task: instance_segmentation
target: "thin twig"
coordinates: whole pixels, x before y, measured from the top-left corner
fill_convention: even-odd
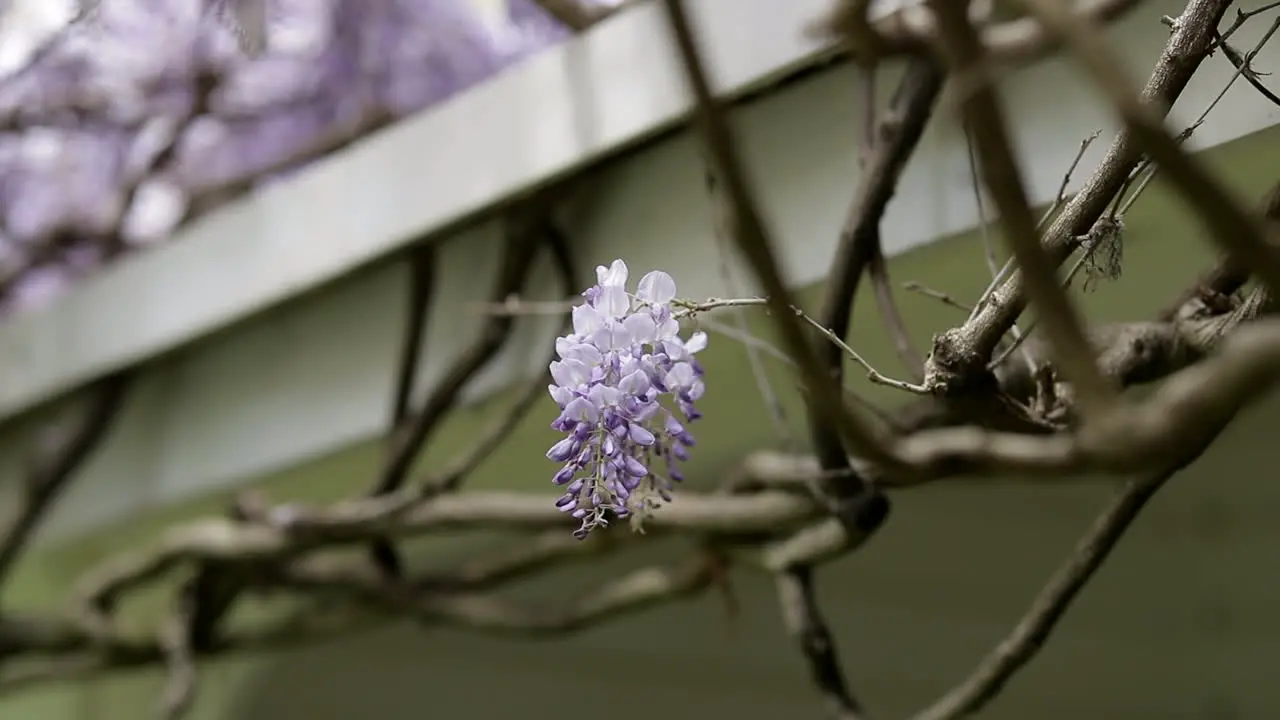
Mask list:
[[[822,325],[814,318],[797,308],[793,310],[794,314],[812,327],[833,346],[865,370],[867,379],[873,383],[883,385],[921,396],[929,394],[929,390],[924,386],[890,378],[877,370],[862,356],[832,330]]]
[[[1239,9],[1236,10],[1236,16],[1231,25],[1227,30],[1221,33],[1215,45],[1215,49],[1228,39],[1251,19],[1258,15],[1275,9],[1280,7],[1280,1],[1272,1],[1264,4],[1252,10],[1247,11]]]
[[[1123,119],[1134,140],[1160,167],[1176,190],[1200,216],[1210,230],[1211,237],[1239,262],[1253,268],[1258,278],[1274,292],[1280,292],[1280,253],[1267,242],[1267,234],[1262,225],[1244,209],[1234,197],[1213,180],[1201,164],[1186,154],[1167,132],[1161,119],[1137,100],[1114,52],[1087,23],[1067,12],[1054,0],[1022,0],[1028,9],[1073,50],[1072,54],[1104,92]]]
[[[963,123],[963,132],[965,140],[968,170],[970,183],[974,198],[984,255],[989,272],[993,280],[998,277],[1001,271],[1001,265],[997,258],[993,242],[990,237],[988,218],[985,208],[983,185],[978,168],[978,162],[975,152],[973,138],[967,123]]]
[[[393,493],[402,485],[423,448],[473,377],[491,362],[509,339],[515,321],[510,316],[492,315],[486,317],[475,340],[457,356],[420,409],[401,418],[391,434],[387,457],[371,493],[376,496]],[[518,208],[507,218],[501,267],[491,297],[491,302],[498,303],[521,290],[532,266],[532,259],[539,244],[532,238],[546,222],[538,217],[546,211],[535,207],[537,200],[533,200],[529,206]],[[393,548],[384,542],[375,542],[372,548],[373,558],[392,577],[400,574],[400,561]],[[418,330],[406,326],[405,356],[411,357],[414,335]],[[415,304],[421,298],[425,303],[426,290],[413,290]],[[396,388],[407,391],[411,385]]]
[[[1280,105],[1280,101],[1256,80],[1248,69],[1248,63],[1271,39],[1280,27],[1280,18],[1277,18],[1255,45],[1246,58],[1242,57],[1219,36],[1218,41],[1224,54],[1235,67],[1235,71],[1225,84],[1195,120],[1186,127],[1177,137],[1177,142],[1185,143],[1206,120],[1211,112],[1217,107],[1238,78],[1244,76],[1267,98]],[[1117,195],[1116,208],[1112,213],[1113,217],[1124,215],[1142,195],[1158,172],[1158,166],[1147,161],[1135,172],[1135,176],[1141,175],[1142,179],[1136,188],[1125,198],[1125,190]]]
[[[422,447],[441,419],[453,405],[470,379],[494,357],[509,337],[513,324],[511,318],[492,314],[483,324],[475,341],[459,355],[424,404],[397,434],[392,453],[377,482],[374,494],[391,492],[402,483]],[[527,230],[510,227],[507,232],[502,264],[492,295],[495,304],[514,293],[518,293],[528,274],[537,243],[532,241]]]
[[[917,348],[911,337],[893,294],[893,288],[886,259],[882,253],[878,253],[871,258],[867,269],[878,308],[893,345],[895,352],[910,376],[918,382],[922,377],[923,355]]]
[[[701,54],[681,0],[662,0],[687,81],[696,99],[695,116],[700,136],[724,186],[734,218],[735,242],[748,261],[767,297],[785,347],[799,366],[815,415],[839,428],[846,441],[860,452],[890,463],[893,459],[884,453],[881,446],[886,430],[857,415],[843,403],[839,385],[829,375],[816,353],[809,336],[787,310],[795,304],[778,268],[771,239],[743,170],[733,135],[712,92],[704,71]],[[860,492],[859,484],[851,481],[850,486]]]
[[[930,58],[912,60],[895,91],[893,99],[876,126],[869,148],[864,152],[860,178],[848,210],[832,262],[833,274],[828,279],[818,321],[795,311],[832,344],[819,346],[819,358],[825,367],[825,373],[839,384],[843,376],[842,351],[865,369],[870,380],[909,389],[919,386],[887,380],[846,344],[843,338],[849,333],[858,286],[864,270],[871,267],[879,306],[904,364],[911,368],[915,355],[893,301],[880,240],[880,224],[903,171],[927,125],[943,83],[943,73]],[[810,427],[814,447],[824,469],[838,473],[829,475],[820,485],[839,504],[841,516],[857,524],[871,517],[878,525],[888,511],[888,501],[872,490],[869,494],[857,474],[844,472],[850,469],[839,430],[817,414],[817,406],[811,403]],[[864,507],[884,507],[881,513],[866,514]]]
[[[927,394],[927,389],[923,386],[892,378],[880,372],[832,330],[824,326],[815,318],[797,306],[791,306],[788,311],[812,328],[837,350],[837,358],[847,357],[866,370],[869,381],[915,394]],[[750,306],[770,307],[773,303],[767,298],[759,297],[739,298],[712,298],[699,302],[677,300],[672,303],[677,308],[672,316],[679,319],[694,318],[703,313],[728,308],[740,308]],[[572,302],[545,301],[541,302],[519,301],[510,299],[504,303],[488,305],[488,312],[510,316],[551,312],[557,314],[565,313],[573,306]],[[787,357],[788,362],[795,364],[795,359]],[[742,336],[741,330],[735,335]]]
[[[1023,279],[1019,273],[1012,273],[1000,282],[963,325],[937,334],[926,369],[927,382],[943,393],[962,393],[983,373],[993,351],[1025,307]],[[1095,222],[1099,220],[1142,156],[1129,129],[1118,134],[1107,153],[1091,177],[1054,218],[1040,242],[1055,267],[1065,261],[1075,249],[1078,238],[1086,236]],[[1143,91],[1141,102],[1164,116],[1190,80],[1213,43],[1214,29],[1231,0],[1191,0],[1182,14],[1183,21],[1169,39]]]
[[[1097,415],[1113,402],[1114,392],[1099,371],[1084,333],[1082,320],[1059,285],[1054,264],[1041,248],[1035,220],[1029,207],[1023,182],[1011,146],[1008,131],[995,93],[988,83],[978,80],[961,102],[967,124],[971,128],[981,160],[979,166],[1005,226],[1005,237],[1026,280],[1026,289],[1036,306],[1064,375],[1072,382],[1082,411],[1087,415]],[[936,0],[931,4],[938,20],[939,32],[955,73],[967,77],[983,72],[983,49],[970,25],[963,6]]]
[[[939,301],[945,304],[967,313],[972,311],[972,307],[967,305],[948,294],[922,285],[914,281],[908,281],[903,283],[903,289],[923,295]]]
[[[731,230],[728,225],[733,219],[725,201],[720,193],[713,166],[708,163],[705,175],[705,185],[713,212],[714,234],[718,258],[718,270],[725,289],[735,296],[741,294],[737,289],[730,266]],[[766,373],[758,348],[751,345],[744,345],[747,360],[758,391],[774,426],[775,433],[786,447],[794,445],[785,410]],[[747,335],[750,331],[745,312],[739,307],[732,311],[733,321],[741,334]]]
[[[1241,54],[1225,41],[1221,41],[1221,48],[1225,57],[1257,92],[1274,105],[1280,106],[1280,98],[1262,83],[1258,76],[1258,73],[1251,68],[1252,61],[1256,56],[1261,46],[1265,44],[1280,26],[1280,18],[1277,18],[1254,50],[1246,55]]]
[[[1095,226],[1095,238],[1081,242],[1082,251],[1065,276],[1061,281],[1061,287],[1065,289],[1070,288],[1074,279],[1078,274],[1089,262],[1106,241],[1106,235],[1111,232],[1119,232],[1119,224],[1109,227],[1100,223]],[[1020,334],[1015,336],[1013,341],[1002,350],[996,356],[988,365],[988,369],[993,369],[1003,364],[1012,353],[1022,348],[1026,341],[1039,325],[1034,318]],[[1033,375],[1035,371],[1034,360],[1031,369]]]
[[[1070,182],[1084,155],[1092,144],[1101,135],[1101,130],[1094,130],[1091,134],[1082,139],[1072,161],[1063,176],[1053,201],[1041,217],[1037,225],[1038,229],[1043,227],[1062,205],[1066,198]]]
[[[508,438],[518,424],[529,412],[537,400],[543,397],[551,380],[549,370],[532,379],[510,407],[480,434],[478,439],[467,453],[448,466],[431,482],[422,483],[420,496],[424,497],[443,492],[452,492],[458,489],[463,481]],[[553,222],[548,222],[545,231],[545,238],[560,280],[562,292],[569,294],[578,289],[580,285],[571,253],[569,240],[561,228]],[[559,356],[552,343],[551,355],[545,363],[547,367]],[[566,318],[561,327],[561,335],[572,327],[571,318]]]
[[[844,303],[846,336],[862,264],[870,277],[877,305],[898,357],[916,380],[920,379],[923,356],[914,346],[895,300],[880,236],[880,224],[906,164],[920,141],[941,90],[942,75],[931,60],[919,59],[909,65],[880,121],[875,123],[874,94],[868,98],[867,118],[867,141],[862,157],[859,185],[841,233],[841,243],[854,246],[854,250],[837,249],[836,259],[848,254],[851,265],[843,272],[841,280],[848,283],[843,289],[853,291]],[[830,302],[836,299],[834,295],[825,299]]]

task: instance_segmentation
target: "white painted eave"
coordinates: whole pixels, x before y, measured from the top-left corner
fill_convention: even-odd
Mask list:
[[[488,81],[318,163],[292,181],[275,185],[199,219],[162,247],[131,257],[91,278],[48,305],[0,322],[0,419],[10,417],[106,373],[161,354],[226,327],[389,254],[418,237],[456,225],[516,195],[571,172],[669,126],[690,109],[682,77],[669,52],[665,20],[656,2],[620,13],[583,36],[547,50]],[[801,31],[831,0],[698,0],[690,5],[716,89],[729,95],[739,94],[819,57],[825,49]]]

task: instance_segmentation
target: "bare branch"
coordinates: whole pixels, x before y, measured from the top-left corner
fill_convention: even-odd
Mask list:
[[[864,269],[883,253],[880,242],[880,222],[896,190],[899,177],[923,134],[943,83],[943,74],[932,60],[922,59],[910,63],[896,91],[894,100],[881,119],[845,220],[831,265],[817,322],[838,341],[849,334],[852,317],[852,307]],[[843,467],[845,454],[838,431],[813,417],[811,421],[814,448],[828,470]],[[830,376],[839,382],[843,375],[843,361],[837,344],[820,344],[819,354]],[[855,482],[828,483],[833,491],[848,483],[850,495],[859,491]]]
[[[374,494],[383,494],[393,491],[402,484],[422,447],[474,375],[491,361],[509,337],[514,322],[510,317],[495,315],[486,318],[475,341],[459,355],[424,404],[405,425],[397,430],[392,452],[376,484]],[[501,269],[492,293],[491,302],[497,303],[520,291],[529,271],[533,254],[538,246],[527,228],[517,228],[513,222],[507,231]]]
[[[784,622],[798,644],[810,670],[811,677],[821,696],[827,711],[827,716],[836,720],[861,720],[864,716],[860,705],[848,690],[833,639],[817,604],[813,586],[812,568],[803,566],[781,572],[776,575],[777,592]]]
[[[1190,288],[1162,310],[1158,317],[1162,321],[1170,321],[1192,308],[1191,312],[1199,313],[1203,309],[1223,311],[1229,308],[1229,298],[1248,281],[1251,273],[1247,267],[1235,262],[1228,256],[1221,259],[1218,264],[1202,275]],[[1280,182],[1276,182],[1264,197],[1256,211],[1258,216],[1269,226],[1271,236],[1280,230]]]
[[[1280,252],[1268,244],[1266,231],[1222,186],[1212,180],[1200,163],[1187,155],[1165,129],[1162,119],[1137,100],[1112,49],[1083,21],[1066,12],[1054,0],[1021,0],[1049,29],[1072,48],[1073,54],[1107,95],[1123,119],[1135,143],[1159,165],[1188,204],[1197,210],[1211,232],[1211,237],[1241,264],[1250,267],[1273,292],[1280,292]],[[1184,15],[1182,22],[1192,21]]]
[[[894,298],[892,281],[889,275],[887,262],[882,253],[871,258],[868,270],[878,309],[895,351],[916,385],[922,380],[923,355],[912,340],[905,321]]]
[[[410,417],[416,374],[418,370],[429,305],[435,289],[438,261],[438,243],[429,241],[420,243],[409,251],[407,261],[409,274],[406,311],[392,404],[392,411],[390,425],[392,436]]]
[[[1119,406],[1075,433],[1041,437],[987,432],[972,428],[950,428],[917,433],[898,442],[899,459],[922,480],[947,469],[951,472],[982,472],[995,475],[1029,473],[1054,474],[1088,470],[1118,473],[1140,472],[1155,458],[1165,456],[1183,446],[1197,444],[1200,437],[1218,432],[1242,408],[1259,399],[1278,378],[1280,357],[1280,324],[1272,320],[1260,320],[1239,328],[1224,340],[1217,354],[1170,377],[1145,403]],[[894,481],[916,484],[904,474]]]
[[[162,623],[158,643],[164,656],[168,671],[168,678],[160,702],[159,713],[162,720],[176,720],[185,715],[194,701],[197,688],[198,676],[189,630],[192,621],[190,604],[192,600],[189,587],[181,593],[171,616]]]
[[[1105,562],[1126,532],[1156,492],[1184,465],[1170,469],[1163,470],[1145,479],[1127,483],[1097,518],[1068,557],[1049,580],[1011,631],[974,669],[968,677],[924,710],[913,716],[911,720],[956,720],[980,711],[999,694],[1007,682],[1041,650],[1059,621],[1079,594]]]
[[[538,399],[543,398],[551,379],[549,370],[530,380],[523,391],[505,414],[501,415],[482,432],[470,450],[447,467],[433,480],[423,484],[423,498],[441,492],[453,492],[459,488],[463,480],[509,436],[516,426],[528,413]],[[543,229],[545,241],[550,251],[560,282],[562,293],[567,296],[574,294],[580,286],[570,249],[568,236],[550,218]],[[549,366],[558,356],[553,344],[550,356],[544,365]],[[561,327],[562,333],[571,328],[571,319],[566,317]]]
[[[46,430],[29,475],[25,479],[21,500],[14,508],[14,514],[0,525],[0,588],[45,514],[50,510],[61,494],[74,479],[78,471],[97,449],[112,427],[113,421],[124,402],[131,376],[127,370],[103,379],[89,390],[88,406],[79,410],[81,417],[61,420]]]
[[[1018,272],[1006,279],[977,307],[973,316],[961,326],[935,335],[934,347],[926,366],[926,383],[942,394],[959,395],[983,386],[984,368],[996,346],[1025,307],[1023,279]],[[1107,154],[1086,184],[1063,208],[1043,235],[1041,243],[1052,265],[1061,265],[1077,246],[1077,238],[1086,236],[1142,157],[1130,130],[1124,130],[1116,137]],[[1191,0],[1185,9],[1181,26],[1170,38],[1142,94],[1142,102],[1164,115],[1186,85],[1213,44],[1214,30],[1231,0]]]
[[[36,616],[10,616],[0,619],[0,658],[9,659],[29,653],[48,658],[22,664],[0,664],[0,694],[48,681],[79,678],[110,668],[126,668],[178,660],[185,662],[182,636],[174,632],[188,620],[177,618],[184,608],[181,604],[152,638],[128,639],[119,634],[93,635],[69,620]],[[583,542],[560,530],[487,554],[481,554],[446,572],[432,572],[421,578],[408,578],[403,586],[416,589],[412,592],[463,593],[470,597],[491,586],[535,572],[552,564],[595,558],[622,545],[606,537]],[[320,617],[314,612],[303,612],[274,625],[258,626],[247,632],[229,632],[222,642],[205,648],[189,647],[190,658],[206,657],[228,652],[289,647],[308,642],[319,642],[336,634],[348,633],[368,624],[371,616],[345,612],[334,618]],[[288,588],[304,593],[350,582],[361,588],[383,587],[388,581],[380,571],[361,556],[308,558],[281,572],[257,573],[255,589],[263,593]],[[179,701],[163,707],[177,707],[190,699],[194,686],[193,668],[178,667],[173,675],[168,696]]]
[[[967,126],[973,134],[981,160],[979,165],[1006,227],[1005,235],[1025,279],[1027,292],[1036,304],[1058,361],[1076,390],[1076,398],[1087,415],[1096,415],[1110,405],[1114,398],[1114,390],[1105,382],[1092,357],[1092,348],[1085,339],[1082,321],[1058,284],[1055,267],[1040,247],[1035,219],[1031,211],[1001,110],[983,66],[983,49],[968,22],[963,4],[935,0],[932,4],[938,23],[940,39],[955,73],[973,83],[961,101]]]
[[[379,492],[392,492],[403,479],[390,476],[394,472],[405,473],[429,435],[432,418],[413,415],[412,404],[429,307],[436,283],[438,245],[427,238],[409,251],[407,260],[409,275],[406,295],[407,303],[389,425],[384,473],[380,481]],[[371,550],[379,565],[392,575],[399,575],[401,563],[398,555],[390,544],[375,541]],[[405,442],[405,436],[414,432],[414,421],[425,425],[416,445]],[[443,408],[436,417],[443,416]]]
[[[388,456],[371,494],[384,495],[394,492],[403,484],[422,449],[472,378],[491,362],[509,338],[514,325],[514,318],[493,314],[484,320],[478,336],[454,361],[420,409],[411,415],[399,416],[391,434]],[[546,225],[545,210],[529,206],[515,210],[506,222],[502,264],[490,300],[496,303],[519,293],[530,271],[533,256],[539,244],[535,240]],[[412,389],[411,378],[416,369],[406,369],[403,362],[416,359],[417,351],[411,349],[421,332],[420,327],[406,326],[406,337],[400,377],[406,384],[397,387],[397,392],[409,393]],[[392,547],[376,541],[372,551],[380,566],[394,577],[400,574],[400,562]],[[415,304],[409,315],[425,315],[425,305],[429,290],[423,286],[422,267],[416,265],[410,290]],[[395,398],[396,413],[407,413],[408,395]]]
[[[861,453],[892,462],[881,450],[881,439],[887,433],[856,414],[842,403],[839,386],[826,372],[807,335],[788,310],[795,305],[779,271],[769,235],[745,176],[732,135],[718,103],[712,95],[702,64],[701,56],[681,0],[663,0],[681,61],[695,98],[697,126],[710,158],[718,170],[734,215],[735,240],[764,289],[786,347],[798,365],[816,415],[838,427],[844,439]],[[857,519],[864,525],[857,529],[864,535],[870,535],[885,517],[882,511],[877,515],[863,515]]]
[[[891,12],[869,22],[866,18],[869,3],[864,0],[834,0],[834,7],[827,15],[811,24],[810,33],[818,37],[841,38],[858,54],[864,54],[875,60],[888,56],[925,54],[939,41],[933,15],[918,3],[901,3]],[[1056,39],[1033,20],[1025,18],[993,23],[976,16],[980,41],[992,59],[1006,63],[1028,62],[1051,53],[1057,48]],[[1096,22],[1105,23],[1119,19],[1139,4],[1138,0],[1083,0],[1076,3],[1075,12]]]
[[[161,657],[147,641],[122,638],[101,613],[122,592],[154,579],[186,562],[209,560],[259,565],[286,561],[318,547],[365,542],[373,536],[401,537],[457,527],[562,528],[563,517],[547,498],[520,494],[476,493],[440,496],[412,508],[388,510],[385,497],[346,501],[320,511],[287,505],[270,512],[271,524],[216,519],[174,529],[157,548],[112,559],[86,578],[70,631],[52,626],[41,640],[73,653],[84,647],[106,647],[110,665],[158,661]],[[839,554],[850,539],[841,524],[833,520],[806,526],[822,516],[822,508],[808,497],[790,492],[767,492],[751,496],[703,496],[686,492],[652,519],[652,534],[679,530],[739,536],[804,527],[795,536],[762,550],[759,563],[772,571],[821,561]],[[1280,353],[1280,326],[1263,321],[1227,340],[1227,349],[1217,358],[1192,369],[1210,376],[1222,373],[1212,363],[1231,364],[1250,358],[1258,373],[1276,375]],[[500,630],[531,624],[536,628],[578,628],[568,620],[530,620],[528,615],[514,615],[520,622],[508,621],[505,605],[501,619],[481,611],[488,606],[467,595],[468,601],[442,600],[428,607],[430,613]],[[532,570],[559,557],[577,556],[576,543],[551,541],[489,567]],[[1155,408],[1127,426],[1140,438],[1160,430],[1142,431],[1152,419],[1176,414]],[[1177,377],[1168,384],[1192,388],[1203,387],[1203,378]],[[305,562],[303,570],[287,564],[293,578],[316,577],[314,566]],[[1202,418],[1217,415],[1200,407],[1175,413],[1181,417]],[[996,450],[1013,439],[992,433],[987,448]],[[1172,434],[1172,447],[1182,450],[1198,446]],[[955,473],[965,466],[945,461],[933,469]],[[1259,354],[1259,339],[1249,340],[1251,334],[1271,343],[1270,356]],[[1205,445],[1214,436],[1211,428],[1191,439]],[[83,669],[87,661],[72,655],[68,667]],[[909,457],[911,437],[895,450]],[[9,646],[26,640],[9,635]],[[1062,468],[1077,462],[1066,454]],[[1256,396],[1261,385],[1251,385],[1249,395]],[[1217,398],[1219,391],[1210,387],[1205,395]],[[380,575],[367,582],[387,583]],[[928,438],[932,433],[920,433],[915,438]],[[0,625],[0,642],[6,637]]]
[[[1259,41],[1256,47],[1246,55],[1241,53],[1230,45],[1223,36],[1219,36],[1218,41],[1224,55],[1236,69],[1236,76],[1243,76],[1257,92],[1274,105],[1280,106],[1280,98],[1262,83],[1257,72],[1252,69],[1251,64],[1261,47],[1265,45],[1280,27],[1280,17],[1277,17],[1269,29]],[[1240,17],[1245,17],[1246,13],[1240,13]]]
[[[534,607],[509,601],[490,593],[453,593],[415,592],[380,578],[347,576],[337,582],[309,577],[296,568],[285,578],[285,582],[354,597],[358,601],[427,621],[460,625],[480,632],[527,636],[565,635],[606,620],[614,620],[657,604],[697,594],[710,584],[712,575],[705,561],[700,560],[673,567],[647,567],[626,574],[573,601],[562,601]]]
[[[1124,474],[1146,471],[1152,462],[1182,448],[1198,446],[1201,437],[1216,435],[1241,409],[1263,397],[1280,372],[1270,365],[1280,354],[1280,324],[1271,319],[1254,320],[1272,309],[1270,294],[1260,290],[1229,315],[1193,320],[1181,324],[1135,323],[1098,329],[1092,342],[1109,377],[1123,385],[1138,384],[1169,376],[1143,403],[1123,404],[1076,432],[1039,435],[989,430],[970,425],[935,427],[928,418],[890,448],[901,463],[891,471],[862,457],[854,463],[860,472],[885,488],[909,487],[959,475],[977,475],[990,480],[1028,474],[1042,482],[1084,471]],[[796,465],[796,460],[775,455],[749,463],[753,474],[816,476],[824,472],[808,458]]]

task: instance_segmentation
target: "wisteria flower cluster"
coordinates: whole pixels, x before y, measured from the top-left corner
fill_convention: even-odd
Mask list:
[[[694,356],[708,345],[706,333],[696,331],[683,341],[679,319],[673,307],[677,289],[671,275],[657,270],[643,275],[634,294],[627,292],[628,268],[620,258],[607,267],[597,267],[597,284],[582,293],[585,302],[572,308],[573,332],[555,341],[559,359],[549,365],[554,383],[548,389],[562,412],[551,426],[567,435],[547,452],[548,459],[564,464],[552,481],[565,489],[556,506],[582,522],[573,534],[581,540],[597,527],[607,526],[610,515],[638,523],[670,497],[674,483],[684,480],[677,463],[687,459],[695,441],[685,425],[701,417],[694,404],[704,393],[703,369]]]

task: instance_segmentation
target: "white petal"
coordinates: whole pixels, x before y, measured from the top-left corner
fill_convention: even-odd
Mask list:
[[[564,411],[564,415],[569,418],[581,422],[592,423],[596,422],[599,416],[597,409],[588,399],[578,397],[574,399],[565,406]]]
[[[574,337],[567,336],[555,338],[555,347],[558,357],[565,358],[574,346],[578,344]]]
[[[616,350],[628,347],[631,343],[631,333],[618,321],[609,321],[595,332],[592,336],[592,342],[603,351]]]
[[[618,389],[603,385],[594,385],[588,392],[588,399],[598,408],[602,408],[617,405],[620,398],[620,394]]]
[[[592,335],[604,324],[604,318],[598,310],[590,305],[578,305],[573,308],[572,313],[573,326],[575,334],[585,337]]]
[[[676,296],[676,285],[674,279],[667,273],[660,271],[651,271],[642,277],[638,287],[637,296],[646,302],[657,305],[664,305],[671,302]]]
[[[627,317],[623,322],[625,326],[632,336],[633,342],[646,343],[654,343],[657,338],[657,326],[649,314],[641,312]]]
[[[587,383],[590,378],[590,368],[580,360],[570,359],[562,361],[552,362],[550,368],[553,379],[558,385],[573,388]]]
[[[555,385],[549,385],[548,390],[554,401],[562,408],[574,399],[574,394],[568,389]]]
[[[599,349],[592,345],[579,342],[571,345],[563,349],[558,348],[558,352],[562,358],[579,360],[592,367],[602,364],[603,360],[603,356]]]
[[[643,372],[637,370],[624,377],[619,383],[618,387],[621,392],[633,396],[640,396],[646,392],[649,388],[650,382],[648,376]]]
[[[705,349],[708,343],[708,337],[706,333],[701,331],[697,331],[690,336],[688,340],[684,343],[685,349],[690,353],[697,353]]]
[[[606,285],[602,287],[593,305],[602,315],[613,318],[619,318],[627,314],[630,308],[630,301],[623,286]]]
[[[549,367],[553,380],[559,388],[570,384],[570,373],[562,361],[553,361]]]
[[[585,363],[579,360],[570,359],[563,362],[569,370],[572,383],[576,386],[586,384],[591,379],[591,368]]]
[[[624,261],[620,259],[615,259],[608,268],[601,266],[596,267],[598,283],[601,287],[625,287],[629,272],[627,267]]]
[[[575,333],[556,338],[555,347],[558,355],[563,359],[571,356],[575,351],[575,349],[587,343],[588,338],[579,335]]]
[[[675,364],[665,377],[664,383],[668,388],[673,390],[690,386],[695,379],[695,374],[691,365],[682,362]]]

